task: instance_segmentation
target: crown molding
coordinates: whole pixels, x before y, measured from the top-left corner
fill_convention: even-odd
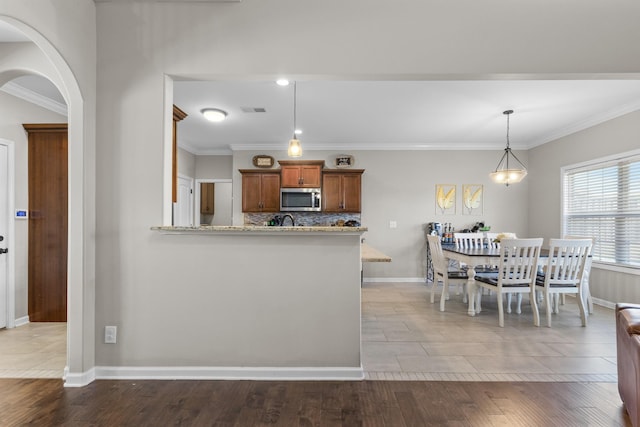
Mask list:
[[[24,87],[13,82],[9,82],[0,88],[0,89],[6,93],[59,114],[64,116],[68,116],[68,111],[66,105],[53,100],[52,99],[41,95]]]

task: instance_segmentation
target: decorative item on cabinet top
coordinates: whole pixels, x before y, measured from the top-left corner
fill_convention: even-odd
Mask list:
[[[338,168],[348,168],[353,166],[355,162],[353,156],[344,154],[340,154],[342,155],[337,155],[335,159],[335,167]]]
[[[274,166],[275,162],[274,158],[272,156],[264,155],[257,155],[252,158],[252,162],[255,167],[264,168],[270,168]]]

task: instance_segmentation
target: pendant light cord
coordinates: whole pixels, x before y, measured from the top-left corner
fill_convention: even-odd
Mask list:
[[[296,81],[294,81],[294,85],[293,89],[294,89],[293,116],[293,123],[294,127],[293,132],[293,139],[297,139],[296,136],[295,132],[296,130],[296,109],[297,89]]]

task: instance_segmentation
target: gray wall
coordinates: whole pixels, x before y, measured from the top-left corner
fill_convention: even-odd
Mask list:
[[[162,263],[165,247],[157,242],[148,228],[163,222],[164,128],[169,128],[171,100],[164,97],[164,82],[167,75],[209,77],[270,78],[282,75],[330,78],[599,78],[620,75],[637,78],[640,71],[640,43],[640,4],[636,2],[608,2],[583,0],[577,13],[575,3],[537,2],[418,1],[392,2],[378,0],[347,2],[332,0],[318,2],[245,0],[237,3],[137,3],[60,0],[1,1],[0,14],[6,13],[35,27],[55,47],[76,78],[83,97],[70,112],[71,119],[82,110],[81,139],[85,151],[74,151],[71,161],[80,182],[74,182],[70,191],[84,203],[73,205],[82,225],[71,245],[73,284],[71,288],[71,372],[87,372],[93,365],[93,348],[99,360],[122,364],[133,359],[137,365],[153,365],[154,353],[120,345],[106,347],[96,340],[106,323],[135,327],[131,342],[157,337],[153,343],[163,357],[180,356],[180,350],[160,338],[155,320],[166,320],[167,312],[157,310],[157,301],[176,291],[176,282],[163,273],[176,271],[176,265]],[[196,347],[207,325],[189,324],[193,339],[185,345]],[[190,318],[191,306],[186,305],[170,312],[175,319]],[[197,238],[186,238],[184,247],[196,257],[199,251]],[[93,22],[97,22],[97,66],[95,42]],[[75,284],[77,276],[82,278],[80,290]],[[530,233],[539,232],[539,227],[531,227]],[[94,153],[94,133],[98,150]]]
[[[195,159],[196,179],[232,179],[232,156],[228,155],[197,155]]]
[[[530,209],[529,228],[531,234],[547,238],[561,236],[561,167],[639,149],[640,145],[640,112],[634,112],[535,148],[529,151],[529,198],[528,205]],[[602,269],[594,265],[590,283],[592,295],[596,298],[611,302],[623,301],[640,303],[640,275]]]
[[[494,184],[489,180],[489,172],[494,168],[503,152],[497,151],[347,151],[354,156],[355,168],[365,169],[362,179],[362,224],[370,229],[364,236],[366,242],[392,257],[392,263],[367,263],[364,268],[364,276],[368,279],[392,279],[422,281],[425,276],[426,245],[425,226],[429,221],[450,222],[457,229],[470,228],[481,219],[495,231],[512,231],[523,237],[528,236],[528,181],[508,187]],[[241,177],[237,169],[252,168],[251,161],[256,152],[241,151],[234,154],[234,223],[242,225],[241,202]],[[482,184],[484,188],[484,213],[469,215],[462,214],[461,194],[463,184]],[[457,186],[456,215],[443,215],[435,210],[435,184],[453,184]],[[324,160],[326,167],[332,167],[336,155],[346,153],[306,150],[302,159]],[[288,159],[286,152],[264,152],[277,160]],[[523,162],[527,162],[527,152],[516,152]],[[397,228],[391,230],[389,221],[397,221]]]
[[[184,149],[178,148],[178,173],[195,179],[196,173],[196,156]]]

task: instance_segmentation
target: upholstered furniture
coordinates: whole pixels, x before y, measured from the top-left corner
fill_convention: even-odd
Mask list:
[[[616,308],[617,367],[618,373],[618,385],[619,393],[633,426],[640,427],[640,323],[640,304],[635,304],[617,303]]]

